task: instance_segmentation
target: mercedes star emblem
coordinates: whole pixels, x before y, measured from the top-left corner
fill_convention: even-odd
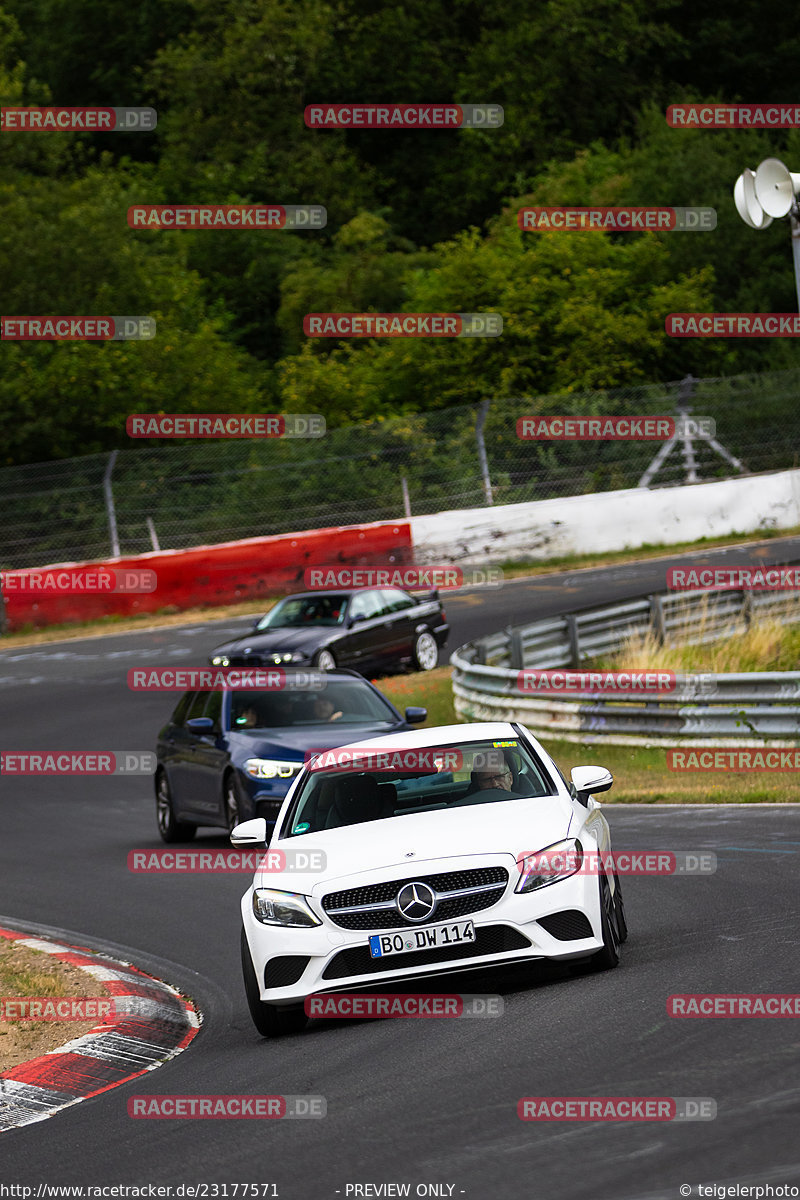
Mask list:
[[[408,922],[420,922],[429,918],[435,910],[437,905],[437,899],[435,893],[427,884],[418,881],[404,885],[398,893],[396,900],[398,911]]]

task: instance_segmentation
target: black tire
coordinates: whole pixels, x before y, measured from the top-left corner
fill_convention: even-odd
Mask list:
[[[602,949],[596,952],[590,957],[570,964],[571,971],[576,974],[586,974],[616,968],[620,960],[619,949],[621,941],[615,903],[606,875],[601,873],[599,882],[600,896],[601,926],[603,945]]]
[[[439,647],[433,634],[428,630],[424,630],[415,640],[413,655],[414,662],[418,670],[427,671],[435,669],[439,660]]]
[[[197,826],[186,822],[178,821],[175,816],[170,788],[166,772],[162,769],[156,777],[156,817],[160,836],[165,843],[172,843],[190,840],[196,836]]]
[[[617,916],[617,924],[620,943],[624,943],[628,937],[628,930],[624,908],[624,902],[620,882],[616,869],[614,873],[615,889],[614,897]]]
[[[335,670],[337,665],[335,657],[331,650],[326,648],[321,650],[315,655],[314,664],[321,670]]]
[[[243,974],[246,996],[252,1020],[258,1032],[265,1037],[276,1037],[301,1032],[309,1021],[302,1007],[279,1008],[262,1001],[259,995],[259,990],[244,928],[241,929],[241,954]]]
[[[250,819],[254,814],[254,806],[243,798],[238,780],[235,774],[229,771],[224,777],[223,786],[223,814],[225,827],[229,834],[237,824]]]

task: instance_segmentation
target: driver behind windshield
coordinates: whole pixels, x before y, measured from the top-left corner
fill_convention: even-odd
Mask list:
[[[513,772],[501,750],[489,750],[480,755],[476,755],[476,760],[480,763],[472,771],[470,781],[470,792],[492,789],[511,791],[513,787]]]

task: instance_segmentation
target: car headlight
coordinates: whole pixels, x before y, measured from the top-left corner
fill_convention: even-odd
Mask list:
[[[301,652],[295,652],[291,653],[275,653],[270,656],[271,660],[276,666],[282,663],[306,661],[308,656]]]
[[[312,911],[303,895],[269,889],[257,888],[253,894],[253,911],[256,918],[263,924],[296,927],[311,927],[323,924]]]
[[[214,655],[211,660],[211,665],[226,667],[230,665],[230,659],[225,655]]]
[[[295,761],[285,761],[256,758],[251,758],[245,761],[245,772],[254,779],[290,779],[301,770],[302,764]]]
[[[583,850],[580,842],[576,839],[567,839],[554,844],[518,860],[518,866],[521,872],[520,879],[515,889],[517,893],[527,893],[544,887],[567,878],[580,871],[583,860]]]

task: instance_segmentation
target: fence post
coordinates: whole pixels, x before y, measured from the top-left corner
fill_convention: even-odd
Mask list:
[[[577,669],[580,664],[580,657],[579,634],[576,616],[573,614],[567,614],[565,618],[566,622],[570,656],[570,664],[573,669]]]
[[[110,534],[112,557],[120,558],[120,549],[113,496],[111,485],[111,477],[118,453],[117,449],[110,453],[109,461],[103,479],[103,488]]]
[[[651,594],[648,598],[650,609],[651,626],[654,634],[660,644],[663,645],[665,641],[665,629],[663,603],[663,597],[659,594]]]
[[[490,399],[485,399],[480,403],[476,425],[475,433],[478,451],[478,456],[486,501],[489,506],[493,505],[493,496],[483,431],[490,404]]]
[[[753,617],[753,594],[752,590],[743,590],[743,596],[742,615],[746,629],[750,627]]]
[[[401,476],[401,486],[404,509],[406,519],[410,520],[412,516],[410,502],[409,491],[406,476]]]
[[[524,668],[522,641],[521,634],[518,628],[512,627],[507,627],[505,631],[508,639],[509,655],[510,668],[520,670]]]
[[[153,550],[156,551],[160,551],[160,545],[154,523],[152,517],[148,515],[146,522]]]

